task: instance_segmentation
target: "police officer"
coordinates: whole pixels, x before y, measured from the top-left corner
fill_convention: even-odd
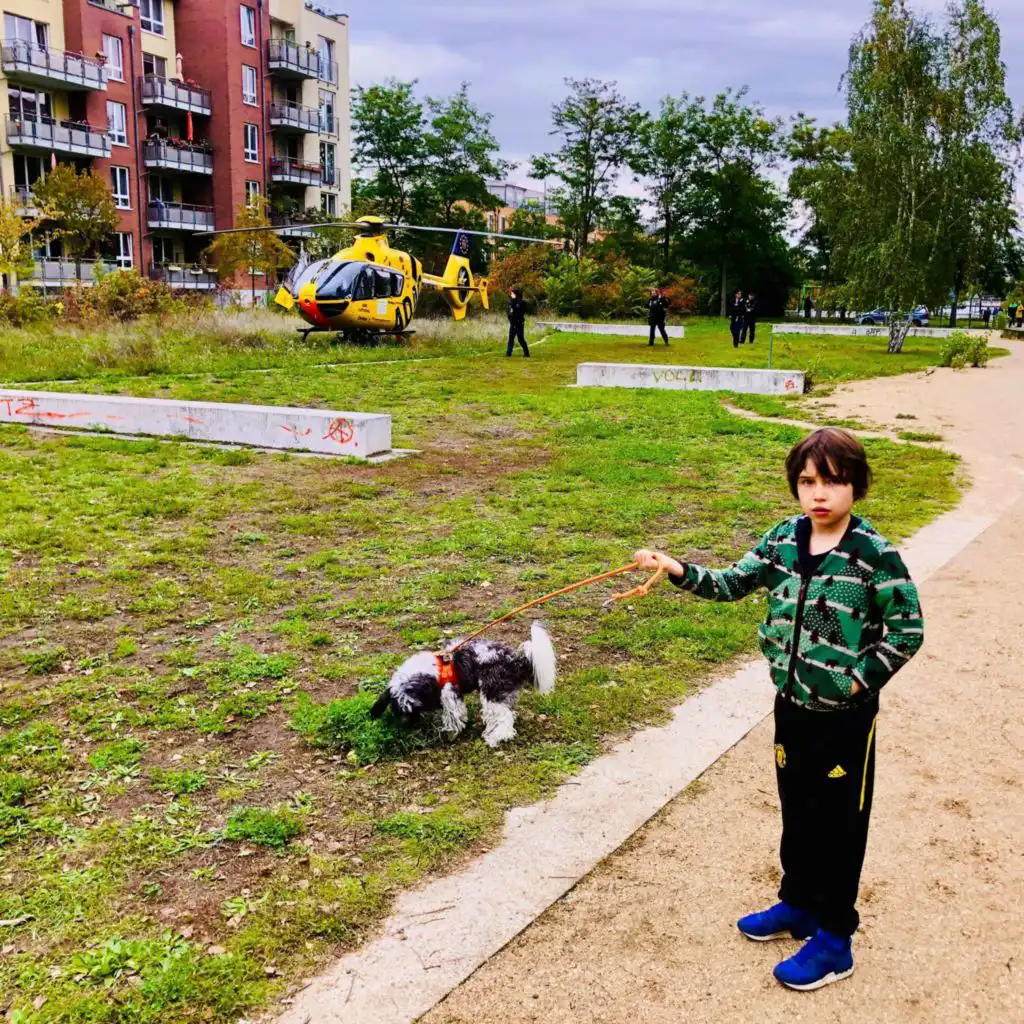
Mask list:
[[[511,288],[509,294],[508,314],[509,330],[506,358],[512,356],[515,343],[517,339],[522,348],[525,358],[529,358],[530,354],[526,343],[524,330],[525,326],[526,307],[522,297],[522,288]]]
[[[665,325],[666,321],[668,302],[656,287],[651,291],[651,297],[648,304],[648,322],[650,330],[649,339],[649,346],[653,346],[656,330],[660,331],[661,336],[666,346],[670,345]]]
[[[745,343],[748,339],[751,344],[754,344],[755,338],[758,302],[755,293],[752,292],[748,294],[745,305],[743,326],[741,333],[741,343]]]
[[[741,342],[741,336],[746,316],[746,305],[742,290],[737,290],[733,299],[730,318],[730,328],[733,340],[733,346],[738,347]]]

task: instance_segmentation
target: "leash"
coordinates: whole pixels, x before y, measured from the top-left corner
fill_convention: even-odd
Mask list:
[[[504,615],[488,623],[449,649],[436,655],[439,659],[451,656],[460,648],[490,629],[529,609],[547,602],[557,597],[610,578],[638,569],[640,564],[634,562],[621,567],[589,578],[567,586],[521,605]],[[636,596],[646,596],[650,590],[666,573],[660,565],[657,571],[647,582],[621,594],[614,595],[602,606],[607,610],[617,601]]]

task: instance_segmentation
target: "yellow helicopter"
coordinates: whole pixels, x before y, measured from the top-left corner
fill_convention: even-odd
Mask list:
[[[485,310],[488,306],[487,278],[475,277],[470,266],[471,235],[540,243],[546,240],[462,229],[391,224],[370,215],[349,224],[334,222],[302,226],[308,229],[353,228],[357,235],[352,245],[328,258],[311,261],[301,256],[281,285],[274,300],[287,309],[295,309],[310,327],[301,329],[304,337],[315,331],[336,331],[349,338],[407,334],[424,288],[440,290],[457,321],[465,318],[471,297],[478,293]],[[410,254],[389,246],[388,230],[454,233],[454,244],[442,276],[426,274],[420,261]],[[286,231],[290,228],[229,229],[229,231]]]

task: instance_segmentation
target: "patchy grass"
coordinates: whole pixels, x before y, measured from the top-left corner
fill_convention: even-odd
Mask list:
[[[566,337],[545,340],[530,361],[461,352],[426,361],[312,368],[301,353],[286,368],[250,374],[238,359],[216,374],[104,378],[74,387],[131,393],[393,412],[396,445],[421,449],[420,457],[375,466],[97,436],[53,435],[0,426],[0,920],[15,921],[0,937],[0,1003],[25,1024],[229,1022],[258,1009],[319,963],[362,940],[403,888],[492,842],[507,809],[540,799],[629,729],[661,720],[717,666],[751,652],[763,602],[701,604],[663,587],[644,601],[603,613],[600,602],[627,580],[563,598],[543,609],[561,659],[555,693],[524,696],[517,742],[495,754],[481,742],[478,703],[470,699],[471,726],[458,742],[367,721],[364,710],[411,650],[430,648],[532,597],[628,560],[641,543],[719,564],[737,556],[792,506],[780,467],[799,429],[739,419],[722,408],[719,394],[571,389],[578,361],[665,359],[641,339]],[[897,541],[957,501],[957,460],[944,451],[868,441],[878,484],[861,511]],[[819,380],[903,370],[933,359],[926,339],[908,339],[906,355],[893,360],[871,339],[843,339],[857,344],[820,348]],[[677,362],[733,362],[725,328],[700,324],[670,353]],[[821,340],[800,337],[791,350],[794,366],[814,355]],[[515,644],[525,637],[525,619],[494,632]],[[202,373],[204,357],[182,351],[183,370]],[[760,343],[740,356],[749,366],[764,355]]]
[[[941,442],[945,439],[942,434],[933,432],[903,431],[897,435],[903,440],[913,442],[933,443],[937,442]]]

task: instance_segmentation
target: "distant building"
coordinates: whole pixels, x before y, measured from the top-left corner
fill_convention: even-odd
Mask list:
[[[491,194],[501,202],[501,207],[492,211],[487,211],[487,230],[501,233],[507,232],[514,213],[521,209],[543,212],[547,223],[553,226],[558,224],[558,219],[551,199],[545,192],[508,182],[489,180],[486,185]]]
[[[28,215],[33,213],[32,186],[60,163],[91,168],[110,180],[120,220],[107,248],[106,266],[132,267],[180,288],[213,289],[216,273],[197,266],[210,240],[196,233],[234,226],[237,209],[254,194],[273,195],[297,213],[312,207],[334,216],[350,206],[348,20],[301,0],[0,0],[4,28],[0,69],[0,189]],[[97,264],[68,262],[57,242],[40,245],[29,284],[60,288],[80,275],[86,284],[94,279]]]

